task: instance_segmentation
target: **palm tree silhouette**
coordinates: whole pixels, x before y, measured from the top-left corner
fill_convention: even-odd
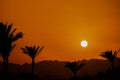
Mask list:
[[[3,70],[6,74],[8,71],[8,66],[9,60],[8,59],[10,55],[10,54],[16,45],[15,42],[19,39],[23,37],[23,33],[21,32],[15,34],[16,30],[17,29],[13,29],[12,31],[12,26],[13,24],[8,25],[6,24],[2,24],[4,23],[0,22],[0,53],[2,57],[3,61]]]
[[[66,67],[72,71],[74,76],[72,77],[75,79],[76,79],[76,75],[78,70],[83,67],[84,63],[78,64],[79,63],[75,61],[73,62],[67,62],[65,63],[65,67]]]
[[[26,46],[23,48],[21,48],[24,54],[26,54],[31,57],[32,61],[32,73],[34,76],[34,72],[35,62],[35,57],[43,50],[44,46],[40,47],[41,46]]]
[[[115,50],[113,53],[112,50],[103,52],[99,55],[105,58],[110,61],[111,65],[111,70],[113,73],[114,69],[114,61],[116,57],[120,50],[119,48],[119,50]]]

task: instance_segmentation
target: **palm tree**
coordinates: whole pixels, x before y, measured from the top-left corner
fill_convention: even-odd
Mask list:
[[[13,29],[12,31],[12,26],[13,24],[8,25],[6,24],[2,24],[4,23],[0,22],[0,53],[2,57],[3,61],[3,70],[4,72],[8,72],[8,66],[9,60],[8,59],[10,55],[10,54],[16,45],[15,42],[19,39],[23,37],[23,33],[21,32],[15,34],[16,30],[17,29]]]
[[[109,61],[110,61],[111,65],[111,70],[113,73],[114,69],[114,61],[116,57],[120,50],[119,48],[119,50],[115,50],[113,53],[112,50],[103,52],[99,55],[105,58]]]
[[[65,67],[66,67],[72,71],[74,76],[72,77],[75,79],[76,79],[76,75],[78,70],[83,67],[84,63],[78,64],[79,63],[75,61],[73,62],[67,62],[65,63]]]
[[[34,72],[35,62],[35,57],[43,50],[44,46],[40,47],[41,46],[26,46],[23,48],[21,48],[24,54],[26,54],[31,57],[32,61],[32,73],[34,76]]]

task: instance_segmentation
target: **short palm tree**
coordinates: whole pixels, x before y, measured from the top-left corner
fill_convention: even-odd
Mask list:
[[[23,37],[23,33],[21,32],[15,34],[16,30],[17,29],[13,29],[12,31],[12,26],[13,24],[8,25],[6,24],[2,24],[4,23],[0,22],[0,53],[2,57],[3,61],[3,70],[4,72],[8,72],[8,62],[9,62],[8,58],[10,54],[14,48],[16,44],[15,43],[17,40]]]
[[[119,48],[119,50],[115,50],[113,53],[112,50],[103,52],[99,55],[109,60],[111,64],[111,70],[114,71],[114,61],[116,57],[120,50]]]
[[[35,61],[35,57],[43,50],[44,46],[41,47],[37,46],[26,46],[23,48],[21,48],[24,54],[26,54],[31,57],[32,61],[32,74],[34,74]]]
[[[74,61],[76,62],[67,62],[65,63],[65,67],[66,67],[72,71],[74,76],[73,75],[74,79],[76,79],[76,75],[78,70],[83,67],[84,63],[78,64],[78,62]]]

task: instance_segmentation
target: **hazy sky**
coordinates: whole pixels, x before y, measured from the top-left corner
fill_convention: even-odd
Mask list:
[[[18,29],[16,30],[18,31],[22,31],[24,34],[24,38],[18,41],[17,40],[17,45],[13,52],[12,53],[9,58],[11,63],[12,62],[17,63],[21,63],[30,62],[31,60],[27,55],[23,54],[20,48],[25,46],[26,45],[40,45],[40,46],[44,45],[45,47],[43,51],[36,58],[36,62],[43,60],[69,60],[71,61],[85,59],[98,58],[102,58],[98,55],[102,52],[107,50],[111,50],[119,49],[120,47],[120,0],[0,0],[0,21],[4,22],[5,23],[7,22],[8,24],[13,23],[13,27]],[[80,45],[80,41],[83,40],[87,40],[89,44],[88,47],[84,48],[83,49]]]

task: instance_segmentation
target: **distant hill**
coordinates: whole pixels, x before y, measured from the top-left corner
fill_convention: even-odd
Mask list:
[[[64,65],[66,61],[51,61],[45,60],[47,61],[41,61],[37,63],[36,62],[35,69],[35,74],[42,78],[46,78],[46,79],[50,77],[51,78],[66,78],[70,77],[68,78],[72,77],[72,72],[68,69],[64,67]],[[86,76],[84,75],[95,76],[98,72],[105,73],[109,68],[110,70],[110,65],[109,61],[106,60],[96,59],[84,60],[86,59],[79,61],[78,61],[79,63],[83,62],[86,64],[78,71],[77,76]],[[31,72],[31,64],[26,64],[28,63],[22,64],[24,65],[14,64],[10,63],[9,66],[9,72],[14,73],[12,74],[17,74],[23,72],[27,73]],[[120,68],[120,60],[118,57],[115,61],[115,68],[118,68],[116,67]],[[0,62],[0,72],[2,69],[2,62]]]

